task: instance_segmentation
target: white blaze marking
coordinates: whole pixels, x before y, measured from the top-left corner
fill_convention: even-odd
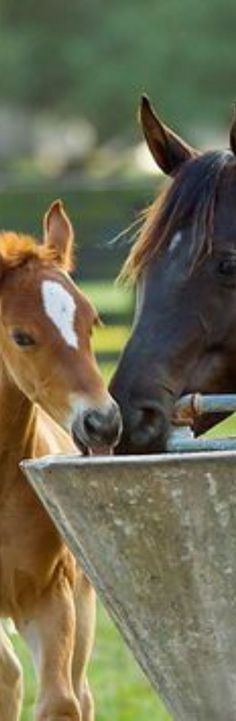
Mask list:
[[[176,232],[171,241],[169,247],[169,252],[172,253],[175,251],[181,241],[182,237],[182,235],[181,231],[177,231],[179,232]]]
[[[74,299],[70,293],[59,283],[55,281],[45,280],[42,284],[42,295],[44,308],[47,315],[52,321],[68,345],[76,349],[79,347],[79,341],[74,329],[74,325],[76,306]]]

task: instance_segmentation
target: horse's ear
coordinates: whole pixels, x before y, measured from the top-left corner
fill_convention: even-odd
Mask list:
[[[230,147],[234,155],[236,155],[236,110],[234,113],[234,118],[231,126],[230,133]]]
[[[65,211],[61,200],[56,200],[51,205],[45,215],[43,221],[44,237],[44,241],[48,248],[52,250],[56,261],[63,269],[68,271],[71,270],[73,262],[73,249],[74,233],[72,225]]]
[[[200,154],[187,144],[165,125],[161,121],[157,116],[154,111],[147,96],[143,95],[141,99],[140,110],[140,119],[144,135],[149,148],[155,160],[164,173],[168,174],[175,174],[183,163]]]

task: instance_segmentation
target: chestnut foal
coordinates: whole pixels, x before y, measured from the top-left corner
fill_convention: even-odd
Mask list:
[[[94,717],[92,697],[87,683],[86,672],[93,639],[95,606],[94,591],[61,538],[47,514],[20,471],[19,464],[22,459],[53,453],[76,452],[72,436],[77,446],[99,451],[113,447],[118,440],[121,428],[120,415],[117,406],[105,388],[90,346],[90,336],[98,317],[93,307],[68,276],[73,248],[73,229],[60,201],[55,201],[44,218],[44,244],[37,244],[31,237],[3,231],[0,236],[0,521],[0,615],[11,617],[31,649],[39,679],[39,694],[36,713],[37,721],[91,721]],[[0,633],[0,721],[19,721],[23,688],[21,668],[2,627]]]

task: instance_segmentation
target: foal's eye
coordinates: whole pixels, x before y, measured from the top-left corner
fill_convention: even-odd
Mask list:
[[[14,330],[12,333],[12,338],[17,345],[21,347],[27,347],[35,345],[35,340],[28,333],[18,330]]]
[[[219,262],[218,267],[218,271],[222,276],[226,276],[229,278],[236,275],[236,258],[224,258]]]

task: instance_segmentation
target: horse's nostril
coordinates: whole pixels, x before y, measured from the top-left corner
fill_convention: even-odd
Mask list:
[[[145,407],[142,409],[140,409],[140,413],[143,425],[147,427],[153,427],[160,419],[160,411],[155,408],[147,407],[146,409]]]
[[[126,422],[124,426],[124,432],[119,445],[119,452],[140,453],[149,453],[158,452],[166,447],[166,440],[168,433],[168,416],[160,403],[149,399],[134,404]]]
[[[157,437],[162,430],[163,422],[163,414],[155,408],[149,408],[143,408],[138,409],[135,415],[135,420],[133,430],[136,440],[137,441],[138,439],[140,443],[146,443]]]

